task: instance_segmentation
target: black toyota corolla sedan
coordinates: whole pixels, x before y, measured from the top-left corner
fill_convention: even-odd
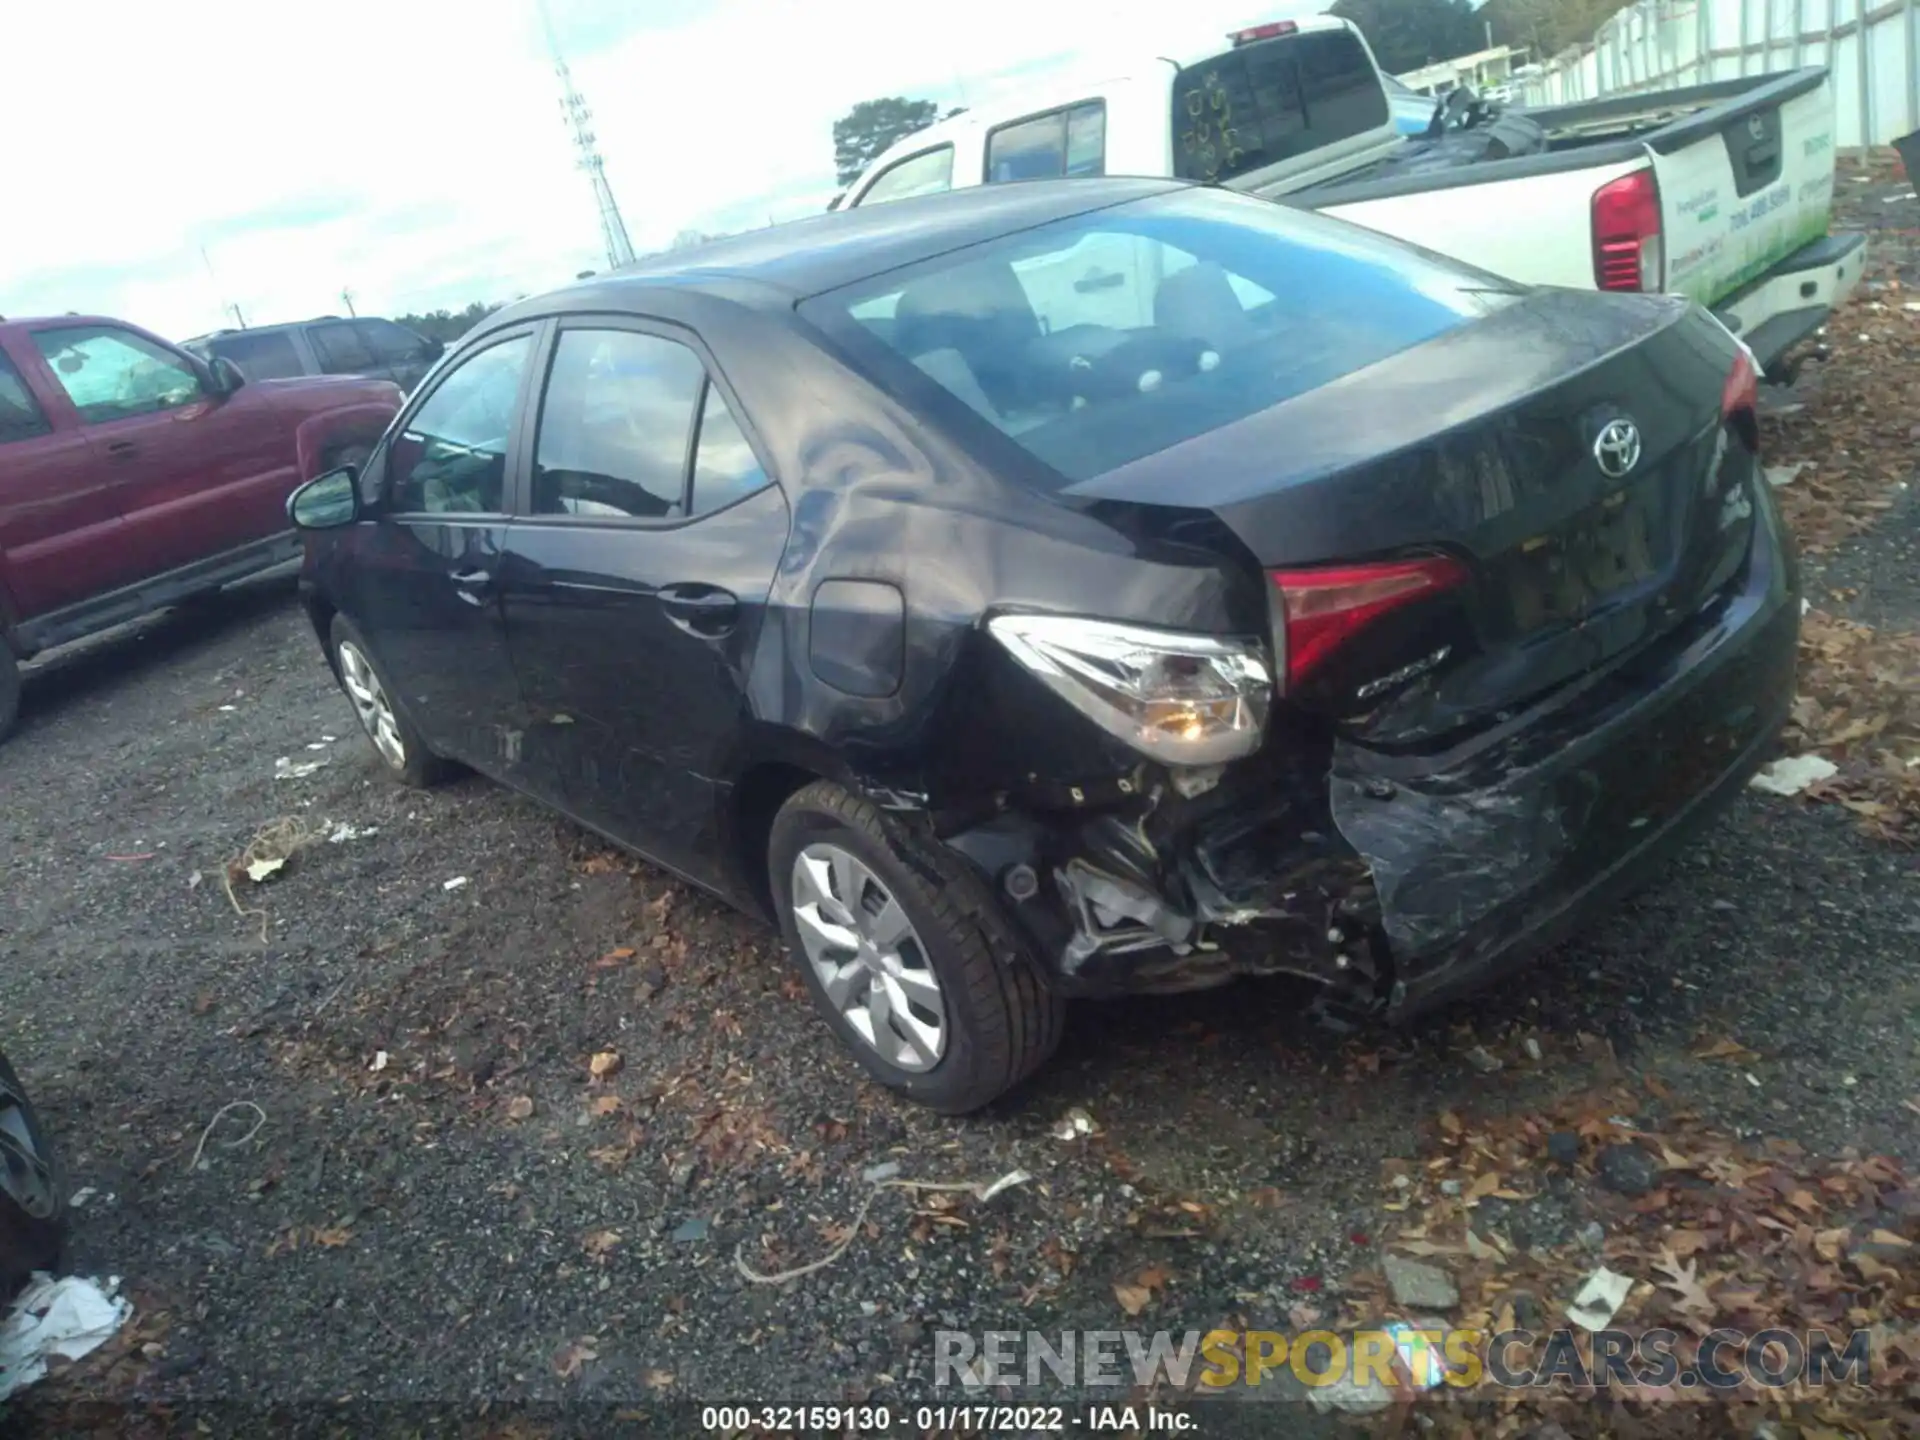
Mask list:
[[[523,791],[699,885],[775,919],[827,1022],[880,1082],[950,1112],[979,1107],[1029,1074],[1055,1047],[1068,997],[1202,987],[1249,974],[1312,979],[1323,1003],[1393,1018],[1483,983],[1643,877],[1761,764],[1791,696],[1800,600],[1788,538],[1755,463],[1755,367],[1739,342],[1687,300],[1522,288],[1339,222],[1211,188],[1115,178],[996,186],[830,215],[691,250],[511,306],[463,340],[403,410],[364,468],[314,479],[291,505],[309,540],[303,592],[325,651],[384,764],[413,784],[463,764]]]

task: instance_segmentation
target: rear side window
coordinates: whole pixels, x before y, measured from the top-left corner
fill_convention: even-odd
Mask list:
[[[421,337],[390,321],[379,319],[366,319],[353,322],[362,340],[375,360],[383,364],[403,364],[415,362],[424,358],[425,346]]]
[[[623,330],[570,329],[560,334],[540,414],[533,488],[533,512],[540,515],[660,520],[684,516],[689,447],[705,374],[701,359],[687,346],[658,336]]]
[[[348,321],[312,326],[307,334],[324,374],[360,374],[379,368],[379,364],[371,348],[355,326]]]
[[[717,510],[765,487],[770,482],[720,391],[709,381],[705,393],[694,464],[691,512],[697,515]]]
[[[296,377],[304,373],[302,363],[291,336],[285,330],[255,334],[245,333],[223,337],[212,342],[209,347],[214,355],[227,359],[237,367],[246,379],[255,380]]]
[[[1094,101],[1008,123],[990,132],[987,142],[985,179],[990,183],[1071,176],[1098,176],[1104,173],[1106,107],[1104,101]]]
[[[1344,29],[1286,35],[1244,45],[1182,70],[1174,80],[1172,125],[1175,172],[1181,178],[1209,182],[1229,180],[1368,132],[1388,124],[1387,102],[1378,72],[1355,33]]]
[[[0,444],[39,437],[50,432],[50,424],[22,377],[4,352],[0,352]]]
[[[951,189],[954,151],[950,144],[896,162],[877,177],[856,204],[867,205],[926,194],[941,193]]]
[[[927,409],[991,451],[1008,440],[1049,469],[1055,485],[1091,478],[1339,379],[1511,302],[1521,292],[1513,285],[1349,224],[1223,190],[1192,188],[1097,211],[997,239],[807,301],[800,313],[845,344],[876,383],[894,393],[922,395]]]

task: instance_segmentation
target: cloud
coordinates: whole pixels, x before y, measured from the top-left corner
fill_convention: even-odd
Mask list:
[[[0,135],[39,137],[8,150],[9,223],[0,229],[0,313],[105,311],[180,337],[229,322],[221,307],[234,303],[256,324],[337,311],[346,287],[363,313],[395,313],[537,290],[604,264],[593,200],[572,152],[534,0],[332,0],[323,8],[202,0],[185,10],[138,0],[93,0],[88,6],[15,5],[7,21],[9,56],[86,56],[85,66],[14,64],[0,93]],[[1165,6],[1104,0],[974,0],[948,24],[891,0],[652,0],[640,6],[549,0],[575,80],[590,101],[607,171],[637,249],[663,248],[683,228],[732,229],[819,211],[834,194],[831,122],[858,100],[891,93],[976,105],[1018,77],[1032,78],[1094,48],[1153,47],[1168,29]],[[1214,35],[1244,2],[1186,0],[1180,15]]]

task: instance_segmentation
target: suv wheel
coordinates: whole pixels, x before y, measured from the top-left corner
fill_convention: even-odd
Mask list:
[[[1061,1036],[1064,1003],[994,917],[991,894],[955,862],[885,821],[872,805],[831,782],[817,782],[794,794],[777,814],[771,833],[768,860],[783,936],[821,1013],[864,1068],[882,1084],[935,1110],[955,1114],[977,1110],[1020,1083],[1051,1055]]]
[[[415,788],[426,788],[448,778],[455,767],[429,751],[416,729],[392,699],[392,690],[372,660],[370,651],[363,637],[345,616],[335,615],[330,632],[336,671],[342,688],[382,762],[397,779]]]

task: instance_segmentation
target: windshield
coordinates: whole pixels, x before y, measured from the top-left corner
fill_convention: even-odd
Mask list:
[[[1240,46],[1180,71],[1174,82],[1172,123],[1176,174],[1181,178],[1211,182],[1230,180],[1386,126],[1389,116],[1379,73],[1357,36],[1345,28],[1292,34]]]
[[[865,359],[876,381],[895,393],[916,388],[950,419],[977,432],[981,420],[1054,473],[1056,484],[1085,480],[1328,383],[1489,312],[1522,293],[1513,285],[1349,224],[1229,192],[1194,187],[1083,215],[977,245],[807,301],[800,312]]]

